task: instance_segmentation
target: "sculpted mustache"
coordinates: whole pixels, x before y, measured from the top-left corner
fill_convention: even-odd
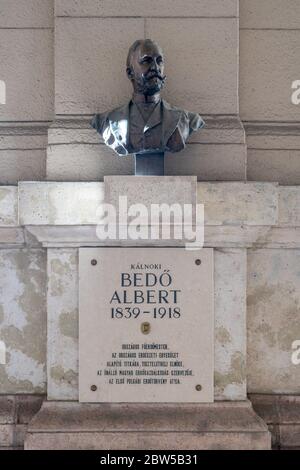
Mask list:
[[[164,82],[166,80],[166,76],[163,76],[157,72],[151,72],[143,76],[144,80],[148,80],[152,78],[156,78],[155,77],[159,79]]]

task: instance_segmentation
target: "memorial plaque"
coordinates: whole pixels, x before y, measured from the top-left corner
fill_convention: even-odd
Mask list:
[[[81,402],[213,402],[213,340],[214,328],[213,249],[189,251],[182,248],[81,248],[79,253],[79,393]]]

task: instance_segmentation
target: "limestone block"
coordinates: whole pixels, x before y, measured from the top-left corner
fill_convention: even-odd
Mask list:
[[[40,409],[42,404],[45,397],[42,395],[22,395],[15,397],[16,403],[16,422],[21,425],[27,425],[35,415]]]
[[[146,19],[146,37],[153,37],[164,49],[166,64],[165,69],[168,79],[164,95],[167,101],[177,106],[202,114],[233,114],[238,112],[238,102],[237,97],[238,81],[238,25],[236,19],[207,19],[185,18],[181,19]]]
[[[0,28],[30,28],[34,27],[45,28],[53,26],[53,19],[54,13],[53,0],[1,0],[1,7]]]
[[[220,400],[242,400],[246,398],[246,287],[246,251],[235,249],[220,250],[216,249],[214,253],[215,265],[215,374],[215,399]]]
[[[103,183],[79,183],[31,182],[24,182],[19,184],[19,221],[20,225],[80,225],[98,223],[97,210],[104,199],[104,190]]]
[[[219,17],[227,17],[238,16],[238,4],[237,0],[207,0],[190,0],[186,3],[181,0],[172,0],[171,4],[163,0],[153,0],[149,2],[146,0],[103,0],[100,2],[96,0],[85,0],[84,3],[77,0],[55,0],[55,12],[57,16],[118,16],[163,17],[165,16],[170,17],[174,16],[179,17],[189,16],[194,17]]]
[[[14,426],[9,424],[0,424],[0,448],[3,447],[9,447],[13,446]]]
[[[144,21],[140,18],[130,18],[126,19],[116,18],[56,18],[56,62],[55,66],[56,100],[56,114],[91,114],[108,110],[121,105],[127,101],[131,94],[131,85],[126,76],[126,60],[128,48],[138,38],[144,36]]]
[[[256,124],[245,123],[245,125],[247,136],[247,145],[248,149],[269,150],[280,150],[284,151],[289,150],[300,150],[300,126],[296,124],[282,125],[278,123],[262,125],[257,126]]]
[[[300,184],[300,167],[299,163],[300,159],[300,150],[269,150],[249,149],[247,155],[247,179],[250,181],[274,181],[278,182],[282,185],[295,185]]]
[[[0,247],[2,248],[6,248],[19,246],[21,247],[25,245],[25,239],[24,232],[23,228],[19,227],[1,227],[0,230]]]
[[[20,180],[40,180],[45,178],[46,164],[47,130],[46,125],[40,125],[28,123],[20,124],[7,124],[3,123],[0,128],[0,184],[15,184]]]
[[[123,174],[134,174],[134,159],[130,156],[124,157],[120,157],[104,145],[99,144],[89,145],[72,144],[70,145],[50,145],[47,154],[47,180],[64,181],[96,181],[103,180],[104,175]]]
[[[18,225],[18,188],[13,186],[0,186],[0,226],[14,226]]]
[[[246,149],[245,145],[222,145],[188,144],[185,150],[176,154],[166,154],[165,163],[165,171],[166,175],[197,175],[199,181],[244,181],[246,177]]]
[[[300,51],[300,30],[241,30],[240,35],[240,114],[243,120],[295,121],[299,120],[299,107],[293,104],[291,100],[292,90],[292,82],[298,79],[299,72],[298,67],[298,59]]]
[[[41,393],[45,392],[46,373],[45,369],[46,351],[46,304],[45,300],[46,282],[46,265],[45,252],[39,249],[35,250],[9,249],[0,251],[0,338],[6,346],[6,364],[0,366],[0,393]]]
[[[247,303],[248,307],[247,316],[248,344],[247,370],[248,382],[248,393],[270,393],[299,394],[300,388],[300,368],[292,363],[292,343],[300,338],[299,308],[300,300],[299,284],[300,280],[299,266],[300,260],[300,250],[270,250],[263,249],[259,250],[248,250],[248,282]]]
[[[49,29],[0,29],[0,44],[1,80],[5,81],[6,85],[6,104],[0,107],[0,121],[44,121],[51,120],[53,115],[53,71],[54,67],[53,62],[53,32]]]
[[[300,186],[289,187],[279,187],[279,224],[287,226],[300,226]]]
[[[237,182],[225,183],[203,183],[198,183],[198,203],[204,204],[205,210],[205,220],[207,225],[255,225],[259,226],[270,225],[277,225],[278,217],[278,185],[270,183],[241,183]]]
[[[76,249],[48,249],[48,256],[48,346],[47,363],[48,385],[48,399],[53,400],[78,400],[78,253]]]
[[[20,181],[28,180],[32,181],[45,179],[46,173],[46,150],[19,150],[8,150],[4,151],[0,150],[0,184],[9,185],[16,184]]]
[[[25,444],[25,450],[58,449],[124,449],[154,450],[159,449],[224,449],[240,449],[257,450],[270,448],[270,436],[264,423],[254,412],[249,401],[230,403],[226,402],[205,404],[171,404],[166,403],[160,404],[113,404],[109,405],[69,403],[65,402],[45,402],[41,410],[30,424]]]
[[[283,184],[299,184],[300,179],[299,166],[300,138],[300,127],[297,122],[283,123],[262,123],[254,122],[245,124],[245,128],[247,137],[248,155],[248,179],[254,180],[271,181],[277,181]]]
[[[294,448],[292,447],[299,449],[300,443],[300,424],[291,424],[289,425],[281,425],[279,426],[280,430],[279,433],[280,431],[281,444],[283,448]]]
[[[107,176],[104,180],[104,186],[105,202],[112,205],[117,208],[119,205],[119,197],[126,196],[128,206],[138,203],[143,204],[151,210],[150,204],[179,204],[183,207],[184,204],[191,204],[195,205],[197,200],[197,178],[192,176],[186,177],[147,176],[146,181],[144,176]],[[148,215],[146,219],[148,222]]]
[[[0,424],[13,424],[14,422],[14,415],[15,417],[14,408],[14,398],[13,396],[5,395],[4,396],[0,396]]]
[[[279,29],[277,28],[286,29],[300,29],[300,5],[298,0],[273,0],[240,0],[240,28],[266,28]]]

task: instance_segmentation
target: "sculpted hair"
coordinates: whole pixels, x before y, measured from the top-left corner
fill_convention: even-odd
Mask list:
[[[126,66],[127,70],[131,68],[131,60],[132,56],[134,53],[138,48],[139,47],[144,44],[154,45],[158,47],[158,46],[153,40],[149,39],[139,39],[134,42],[129,49],[127,57]]]

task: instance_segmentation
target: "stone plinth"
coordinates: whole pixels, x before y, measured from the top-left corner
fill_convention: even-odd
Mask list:
[[[261,450],[270,448],[270,436],[262,419],[257,416],[253,410],[249,401],[232,403],[228,402],[196,405],[192,404],[106,404],[99,405],[83,404],[72,402],[44,402],[42,409],[32,421],[29,428],[24,449],[31,450],[53,449],[58,450],[69,449],[114,450],[118,449],[127,450],[202,449],[247,450]]]
[[[3,187],[3,195],[8,202],[0,235],[6,244],[10,238],[15,244],[31,242],[48,249],[48,288],[47,301],[48,321],[47,386],[48,400],[56,400],[47,404],[37,417],[27,441],[28,448],[47,446],[54,448],[88,446],[88,435],[93,448],[108,447],[105,433],[101,433],[101,428],[90,427],[89,418],[84,418],[82,431],[69,425],[59,431],[59,422],[64,423],[66,414],[74,411],[74,415],[83,417],[88,409],[78,404],[78,247],[117,246],[121,247],[144,246],[180,247],[180,240],[124,240],[100,241],[97,237],[98,212],[104,202],[115,202],[121,191],[129,196],[129,202],[162,203],[161,193],[169,203],[202,203],[205,207],[205,247],[214,248],[215,307],[214,400],[211,410],[213,426],[208,429],[201,420],[203,409],[198,407],[200,433],[196,434],[188,413],[187,431],[174,427],[184,444],[200,448],[255,448],[266,444],[266,428],[259,430],[251,419],[256,415],[247,404],[247,380],[252,393],[266,393],[269,389],[260,390],[260,383],[254,381],[258,369],[266,374],[265,382],[272,380],[272,387],[292,393],[298,393],[296,369],[291,366],[288,350],[290,338],[296,327],[288,326],[288,337],[283,331],[285,306],[295,312],[296,300],[287,291],[297,283],[297,271],[280,269],[286,259],[295,266],[300,246],[299,191],[298,187],[282,187],[275,183],[197,183],[197,196],[195,178],[183,178],[178,186],[180,178],[166,177],[166,185],[146,177],[142,182],[129,176],[110,176],[103,182],[88,183],[26,182],[19,185],[19,226],[16,217],[15,197],[18,191]],[[287,373],[284,377],[276,364],[266,365],[264,358],[272,354],[272,342],[260,342],[259,337],[267,337],[268,331],[257,331],[256,325],[268,304],[256,297],[257,308],[249,310],[251,317],[246,318],[246,301],[266,283],[271,288],[274,281],[282,287],[282,313],[278,312],[278,321],[272,323],[272,332],[283,345],[278,351],[278,359]],[[153,431],[147,433],[142,427],[132,428],[129,419],[127,428],[121,429],[116,420],[115,447],[157,447],[159,438],[162,447],[174,446],[174,431],[170,408],[165,408],[164,425],[150,426],[146,413],[145,421]],[[109,427],[116,409],[124,416],[123,423],[127,420],[127,410],[136,415],[142,405],[123,405],[119,408],[114,408],[105,403],[92,409],[97,413],[109,413],[100,422]],[[237,427],[231,427],[228,417],[228,428],[218,421],[219,412],[222,408],[240,420]],[[274,279],[274,273],[264,270],[265,278],[261,274],[262,259],[270,260],[280,267]],[[53,427],[46,433],[46,421],[53,412]],[[247,323],[249,339],[248,358],[248,370],[246,369]],[[290,423],[282,430],[287,433],[292,428]],[[276,305],[276,297],[271,297],[272,305]],[[155,410],[148,403],[145,410]],[[256,362],[254,351],[261,358]],[[286,438],[284,442],[297,442]]]

